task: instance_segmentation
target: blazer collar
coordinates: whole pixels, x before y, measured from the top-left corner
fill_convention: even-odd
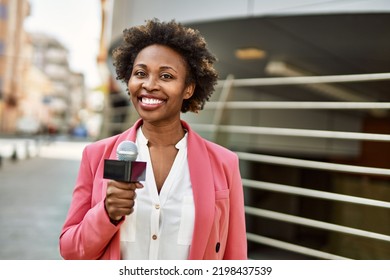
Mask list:
[[[189,259],[203,259],[204,254],[208,243],[209,237],[213,225],[215,206],[215,199],[214,182],[209,155],[205,142],[199,135],[192,130],[186,122],[182,121],[182,125],[188,130],[188,147],[187,151],[190,176],[192,184],[195,207],[195,222],[191,247],[190,250]]]

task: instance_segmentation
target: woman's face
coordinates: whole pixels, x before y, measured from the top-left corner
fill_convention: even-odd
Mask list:
[[[186,86],[185,82],[187,73],[186,63],[182,56],[171,48],[161,45],[151,45],[141,50],[135,59],[132,73],[128,83],[128,87],[132,102],[135,108],[142,119],[147,122],[163,124],[179,120],[183,100],[191,97],[194,90],[194,84]]]

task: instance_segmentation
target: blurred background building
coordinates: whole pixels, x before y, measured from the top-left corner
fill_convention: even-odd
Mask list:
[[[24,88],[25,82],[25,78],[28,72],[28,52],[27,35],[23,27],[23,21],[28,16],[29,10],[29,6],[28,1],[10,1],[0,1],[0,99],[0,107],[1,121],[0,125],[1,131],[8,132],[12,132],[16,130],[17,122],[21,113],[20,102],[25,96]]]
[[[1,0],[0,5],[0,133],[8,135],[34,135],[47,133],[54,134],[72,134],[74,130],[83,126],[85,121],[86,100],[88,90],[85,84],[84,74],[73,71],[69,65],[68,50],[54,37],[50,35],[37,33],[27,33],[24,27],[24,22],[30,13],[31,7],[28,0]],[[87,131],[83,131],[83,135],[87,136]]]
[[[78,114],[81,109],[85,107],[85,99],[86,92],[83,74],[74,72],[70,69],[68,59],[68,51],[56,38],[43,34],[29,34],[33,48],[32,64],[48,78],[52,84],[52,88],[51,92],[43,97],[43,102],[50,110],[50,118],[45,125],[47,130],[51,132],[56,132],[67,133],[76,126],[80,121]]]
[[[201,135],[238,152],[245,190],[249,248],[249,257],[256,259],[390,259],[390,253],[390,136],[389,98],[390,60],[388,50],[390,46],[390,3],[386,1],[336,1],[304,0],[284,1],[248,0],[244,1],[228,0],[215,1],[101,0],[103,16],[100,63],[107,86],[107,96],[103,135],[107,136],[129,127],[138,116],[128,105],[125,87],[116,81],[112,66],[111,51],[120,44],[123,29],[144,23],[146,19],[157,18],[164,21],[174,19],[199,30],[204,36],[211,50],[219,58],[216,67],[220,75],[218,89],[201,114],[186,113],[182,115]]]

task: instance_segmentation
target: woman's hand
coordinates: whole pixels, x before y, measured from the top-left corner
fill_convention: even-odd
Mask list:
[[[140,182],[130,183],[120,182],[112,180],[108,182],[105,201],[105,208],[109,216],[112,221],[118,221],[122,219],[122,217],[131,214],[134,210],[135,201],[136,195],[136,189],[143,188],[143,186]]]

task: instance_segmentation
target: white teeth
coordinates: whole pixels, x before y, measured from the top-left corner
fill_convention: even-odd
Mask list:
[[[142,97],[142,103],[153,105],[155,104],[159,104],[163,103],[163,101],[159,99],[155,99],[151,98]]]

